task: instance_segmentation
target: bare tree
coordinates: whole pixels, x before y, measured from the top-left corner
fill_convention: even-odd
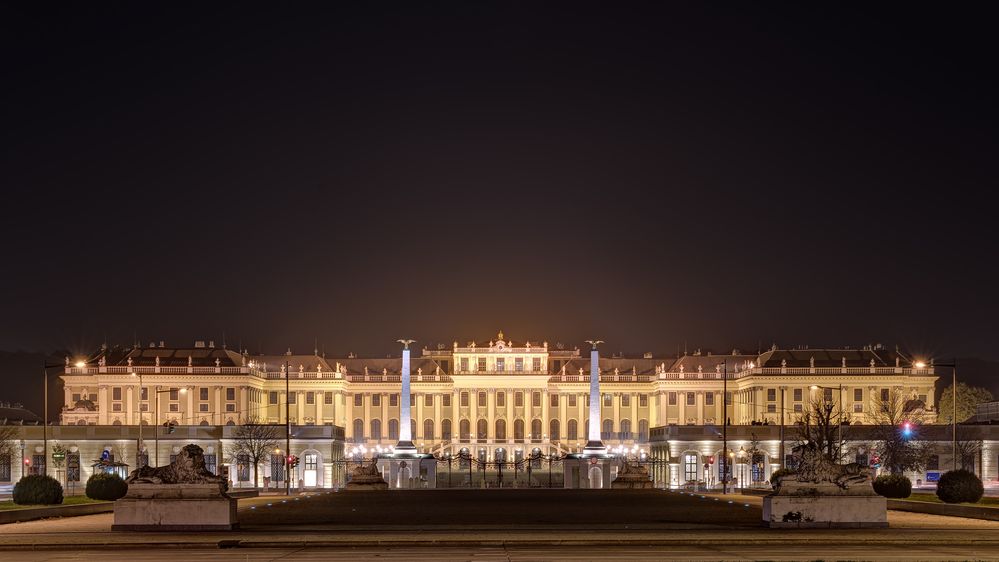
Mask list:
[[[978,457],[983,448],[983,440],[958,440],[957,445],[959,462],[962,469],[973,471],[977,462]]]
[[[906,471],[920,471],[925,465],[932,449],[929,442],[919,439],[919,425],[924,421],[922,409],[912,405],[899,390],[892,389],[886,398],[877,397],[871,417],[874,425],[875,448],[880,458],[881,466],[893,474],[900,474]]]
[[[254,418],[249,418],[234,429],[232,436],[233,442],[226,449],[226,454],[231,464],[238,466],[241,456],[252,465],[254,487],[258,486],[258,464],[270,456],[279,445],[280,432],[281,426],[261,424]]]
[[[824,453],[832,460],[838,463],[842,461],[843,444],[847,438],[847,429],[841,426],[848,422],[849,418],[840,407],[832,402],[816,397],[809,401],[808,409],[800,414],[797,421],[798,425],[798,439],[806,443],[814,443],[818,449]]]

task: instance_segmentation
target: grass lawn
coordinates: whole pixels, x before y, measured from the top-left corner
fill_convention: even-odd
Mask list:
[[[64,498],[63,505],[75,505],[95,503],[103,503],[103,500],[94,500],[84,496],[69,496]],[[57,506],[37,505],[20,505],[14,504],[12,500],[7,500],[5,501],[0,501],[0,510],[11,510],[44,507],[55,507]]]
[[[907,499],[913,501],[918,501],[936,503],[943,503],[936,495],[935,493],[915,492],[910,495]],[[988,507],[999,507],[999,497],[989,496],[984,496],[976,503],[963,503],[957,505],[972,505]]]

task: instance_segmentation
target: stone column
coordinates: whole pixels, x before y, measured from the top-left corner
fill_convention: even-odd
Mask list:
[[[631,414],[631,428],[633,439],[637,439],[637,435],[639,431],[640,420],[639,419],[639,414],[638,395],[634,393],[631,393],[630,397],[632,413]]]
[[[558,416],[559,422],[559,439],[561,443],[566,441],[568,417],[567,412],[567,395],[563,394],[559,394],[558,402],[559,406]]]
[[[696,423],[703,425],[704,421],[704,391],[697,391],[695,395],[695,400],[697,408],[697,416],[698,422]]]
[[[316,391],[315,410],[315,415],[316,425],[320,426],[324,424],[323,411],[325,400],[326,391]]]
[[[495,389],[488,389],[486,398],[487,402],[487,439],[491,442],[496,438],[495,429]]]
[[[686,425],[686,391],[677,391],[678,417],[678,425]]]
[[[183,415],[179,416],[179,421],[181,425],[197,425],[197,420],[194,419],[195,412],[194,403],[194,393],[197,392],[197,387],[190,389],[186,392],[186,409]],[[246,411],[244,407],[244,412]]]
[[[410,351],[408,347],[412,340],[399,340],[405,345],[402,354],[401,390],[400,401],[400,438],[395,450],[396,454],[414,454],[417,452],[415,447],[412,442],[411,425],[410,421],[411,417],[410,359]]]
[[[416,419],[416,430],[418,439],[423,440],[427,438],[423,429],[424,413],[423,414],[425,394],[421,392],[415,395],[416,399],[417,414]]]
[[[602,455],[606,454],[606,448],[602,442],[601,437],[601,406],[599,382],[599,376],[600,372],[599,363],[599,353],[596,347],[597,343],[592,343],[592,347],[590,357],[591,366],[590,371],[590,399],[589,416],[588,441],[584,449],[584,454],[591,455]]]
[[[125,424],[139,423],[133,421],[135,418],[135,414],[133,398],[133,391],[134,387],[130,386],[124,389],[126,402],[125,409]]]
[[[345,404],[344,408],[345,412],[345,418],[343,426],[345,430],[345,439],[349,440],[354,438],[353,429],[354,423],[353,425],[354,416],[353,412],[354,394],[352,393],[348,395],[345,392],[344,397]]]
[[[621,419],[621,394],[611,394],[612,406],[612,421],[613,419],[612,431],[617,432],[621,431],[620,423]]]
[[[544,441],[550,441],[550,430],[549,411],[550,407],[548,389],[546,388],[541,391],[542,403],[542,439],[544,439],[544,435],[548,435],[548,439]]]
[[[508,442],[512,442],[514,437],[513,433],[514,431],[514,407],[515,393],[513,393],[508,390],[504,390],[505,394],[505,401],[507,413],[506,418],[506,439]]]
[[[443,435],[442,430],[442,408],[443,394],[434,395],[434,425],[435,435],[433,438],[435,441]]]
[[[380,393],[380,405],[381,411],[379,415],[381,423],[382,439],[388,439],[388,427],[390,416],[389,409],[390,397],[390,393]]]
[[[98,423],[100,425],[108,425],[109,423],[108,414],[111,407],[108,392],[108,387],[101,384],[98,388],[98,406],[99,410]]]

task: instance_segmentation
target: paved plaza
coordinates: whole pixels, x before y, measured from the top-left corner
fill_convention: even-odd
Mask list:
[[[138,560],[175,559],[181,547],[186,558],[200,551],[223,560],[274,560],[292,557],[304,560],[350,560],[376,558],[395,560],[475,560],[584,559],[635,560],[674,558],[705,560],[776,559],[892,560],[901,558],[930,560],[999,559],[999,522],[898,512],[889,512],[890,529],[836,530],[772,530],[761,527],[761,499],[747,495],[718,496],[649,490],[421,490],[384,492],[324,493],[287,498],[274,496],[240,501],[241,530],[233,532],[179,533],[132,533],[111,531],[112,514],[105,514],[0,525],[0,550],[15,551],[18,560],[90,560],[99,551],[114,549],[115,555]]]

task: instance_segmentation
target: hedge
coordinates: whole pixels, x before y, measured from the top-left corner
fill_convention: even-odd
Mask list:
[[[92,499],[113,501],[125,496],[127,492],[128,485],[121,477],[116,474],[97,472],[88,479],[86,486],[86,496]]]
[[[23,477],[15,484],[12,495],[14,503],[20,505],[57,505],[63,503],[63,487],[56,479],[46,475],[29,475]]]

